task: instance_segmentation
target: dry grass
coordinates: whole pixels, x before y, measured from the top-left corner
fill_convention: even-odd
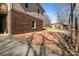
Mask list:
[[[66,33],[67,35],[68,31],[69,30],[61,29],[49,28],[44,27],[44,29],[48,30],[46,31],[55,32]]]

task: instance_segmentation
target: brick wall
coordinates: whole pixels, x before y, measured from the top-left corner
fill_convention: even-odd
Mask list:
[[[19,12],[14,10],[11,10],[11,34],[19,34],[28,32],[37,31],[43,30],[43,20],[38,19],[33,17]],[[36,29],[34,31],[32,28],[32,21],[36,21]]]

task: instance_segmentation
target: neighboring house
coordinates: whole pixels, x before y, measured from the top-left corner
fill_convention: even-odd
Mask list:
[[[17,34],[29,32],[34,31],[38,31],[43,29],[43,16],[44,10],[39,3],[15,3],[11,4],[7,3],[6,4],[4,3],[0,3],[0,33],[13,34]]]
[[[62,24],[56,23],[52,24],[51,23],[51,27],[54,29],[61,29],[62,26],[60,25]]]
[[[51,28],[56,29],[68,29],[68,25],[64,24],[56,23],[52,24],[51,23]]]

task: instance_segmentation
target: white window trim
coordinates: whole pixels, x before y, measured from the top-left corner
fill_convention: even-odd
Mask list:
[[[34,27],[32,27],[32,29],[36,29],[36,21],[34,21]]]

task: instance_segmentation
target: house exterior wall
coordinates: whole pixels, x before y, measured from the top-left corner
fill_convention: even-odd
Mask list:
[[[14,3],[12,4],[12,9],[16,10],[17,11],[21,12],[21,13],[27,14],[39,19],[38,18],[42,20],[44,19],[43,15],[42,15],[44,11],[42,11],[42,9],[36,3],[28,3],[28,8],[25,7],[25,3]],[[40,13],[38,14],[38,9],[40,9]],[[42,11],[42,12],[41,11]]]
[[[12,15],[11,20],[11,34],[19,34],[29,32],[36,31],[43,30],[43,20],[41,20],[37,18],[35,18],[29,15],[24,14],[14,10],[11,10],[11,17]],[[32,21],[36,21],[36,29],[34,31],[32,28]]]
[[[13,5],[12,3],[11,14],[11,34],[19,34],[29,32],[38,31],[43,30],[43,16],[42,18],[43,14],[42,16],[41,11],[39,15],[37,11],[38,7],[37,8],[36,4],[32,3],[28,3],[28,9],[26,8],[24,3],[14,3]],[[36,29],[32,29],[32,21],[35,21],[36,23]]]
[[[43,29],[43,15],[41,14],[45,11],[42,11],[42,9],[34,3],[28,3],[28,9],[26,8],[24,3],[12,3],[14,4],[10,3],[6,3],[7,5],[8,10],[7,8],[7,14],[6,18],[7,22],[6,20],[7,24],[7,30],[8,34],[18,34],[23,33],[30,32],[33,31],[31,32],[35,31],[39,31]],[[32,21],[35,21],[36,23],[36,29],[32,29]],[[38,15],[38,11],[36,10],[40,9],[41,11]]]

